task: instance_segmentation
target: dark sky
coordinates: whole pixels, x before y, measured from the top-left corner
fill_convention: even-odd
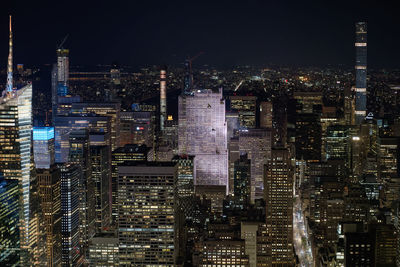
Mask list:
[[[394,1],[344,1],[340,0],[298,1],[220,1],[144,1],[129,0],[67,1],[33,1],[7,0],[14,6],[7,6],[4,0],[0,3],[0,59],[5,68],[8,51],[8,13],[12,13],[14,21],[15,63],[34,64],[50,63],[55,61],[55,47],[69,33],[69,38],[65,46],[70,49],[70,59],[72,64],[109,64],[114,61],[137,67],[150,64],[179,64],[188,55],[194,55],[201,51],[205,52],[195,64],[208,64],[226,67],[245,64],[264,65],[271,63],[281,65],[310,66],[343,65],[350,66],[354,63],[354,22],[365,19],[368,23],[368,62],[370,67],[398,68],[400,64],[400,22]]]

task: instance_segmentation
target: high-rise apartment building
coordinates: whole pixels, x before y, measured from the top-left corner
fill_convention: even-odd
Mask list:
[[[166,93],[166,85],[167,73],[166,66],[163,66],[160,71],[160,130],[163,131],[164,129],[165,120],[167,119],[167,112]]]
[[[35,168],[40,169],[49,169],[51,165],[53,165],[55,161],[54,138],[54,127],[33,127],[33,150],[34,156]]]
[[[366,116],[367,89],[367,22],[359,22],[355,24],[356,28],[356,39],[355,43],[356,53],[356,64],[355,68],[356,74],[356,85],[355,89],[356,93],[355,108],[355,120],[356,124],[360,124]]]
[[[164,266],[174,266],[176,253],[175,238],[175,210],[174,183],[177,174],[176,163],[164,162],[149,162],[145,163],[134,163],[118,165],[118,214],[119,264],[127,266],[147,266],[151,265]]]
[[[228,186],[228,161],[227,138],[227,126],[225,120],[225,102],[224,102],[221,89],[217,92],[207,89],[205,90],[197,90],[191,94],[181,95],[179,98],[178,113],[179,111],[179,126],[178,131],[179,135],[178,140],[179,154],[186,154],[195,156],[196,174],[195,185],[221,185]]]

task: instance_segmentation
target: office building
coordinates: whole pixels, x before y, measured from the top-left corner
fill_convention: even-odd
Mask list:
[[[91,114],[95,114],[96,116],[103,117],[109,117],[110,119],[111,147],[112,151],[119,147],[120,147],[120,111],[121,107],[120,103],[72,103],[71,113],[76,116],[87,116]]]
[[[255,199],[263,198],[264,186],[264,166],[267,162],[271,155],[271,130],[267,129],[250,129],[248,130],[244,130],[239,132],[239,150],[241,155],[246,154],[251,163],[251,190],[250,199],[251,203],[254,203]]]
[[[49,169],[51,165],[53,165],[55,161],[54,138],[54,127],[33,127],[33,150],[34,156],[35,168],[40,169]]]
[[[245,242],[242,240],[205,240],[207,241],[199,242],[196,246],[197,250],[193,256],[193,263],[197,266],[205,267],[210,266],[219,266],[223,267],[234,266],[249,267],[249,258],[245,252]]]
[[[12,180],[6,180],[0,171],[0,237],[1,235],[0,244],[0,262],[5,265],[12,266],[19,264],[19,257],[20,237],[18,223],[19,225],[19,210],[20,206],[19,197],[19,189],[18,180],[10,179]]]
[[[294,265],[293,242],[293,170],[289,150],[284,148],[273,148],[271,152],[271,158],[265,167],[265,188],[266,214],[266,223],[264,231],[260,229],[262,237],[266,238],[258,244],[265,253],[259,256],[257,254],[257,260],[261,263],[267,263],[267,266],[278,265],[289,266]]]
[[[40,201],[40,206],[44,224],[44,230],[46,238],[46,266],[59,266],[61,263],[61,190],[61,171],[55,165],[51,165],[51,167],[47,169],[37,169],[36,172],[38,182]]]
[[[251,161],[248,159],[246,154],[241,156],[239,160],[234,163],[234,196],[237,204],[244,208],[250,203],[251,183]]]
[[[90,240],[89,247],[89,262],[90,266],[119,266],[119,245],[117,236],[113,233],[109,233],[105,232],[106,233],[98,233]]]
[[[111,126],[109,117],[91,116],[82,117],[80,116],[58,116],[55,120],[55,163],[63,163],[68,162],[69,152],[70,147],[69,138],[70,133],[74,130],[87,129],[91,133],[105,133],[111,134]]]
[[[95,233],[95,219],[96,215],[95,204],[95,185],[92,174],[92,167],[89,143],[89,136],[88,131],[86,129],[80,130],[72,131],[69,136],[70,149],[69,154],[69,162],[80,166],[82,175],[78,185],[79,191],[79,216],[80,222],[79,226],[80,232],[80,242],[83,247],[83,252],[86,253],[88,242]]]
[[[357,22],[356,25],[356,39],[355,43],[356,55],[356,64],[355,68],[356,74],[356,84],[355,89],[356,93],[355,104],[355,123],[360,125],[366,116],[367,88],[367,22]]]
[[[176,163],[158,162],[150,162],[146,163],[134,163],[118,165],[118,228],[119,250],[119,265],[144,266],[154,265],[161,266],[173,266],[175,262],[175,212],[174,183],[177,174]]]
[[[32,174],[33,158],[31,153],[32,147],[32,138],[31,134],[32,128],[32,85],[29,84],[18,90],[14,90],[11,94],[7,94],[0,98],[0,169],[3,173],[5,180],[18,180],[20,188],[19,222],[20,232],[20,249],[21,265],[37,262],[40,256],[36,237],[38,229],[38,214],[37,205],[38,201],[36,177]]]
[[[273,106],[272,102],[266,102],[264,101],[260,103],[260,128],[272,128],[273,118]]]
[[[61,175],[61,211],[62,217],[61,221],[62,247],[62,266],[76,266],[82,263],[83,259],[83,253],[80,241],[80,234],[79,227],[80,223],[79,208],[79,185],[82,174],[81,168],[79,166],[68,163],[60,165]]]
[[[249,128],[256,128],[257,97],[255,96],[229,96],[228,103],[228,110],[237,112],[239,117],[239,123],[240,127],[248,129]]]
[[[140,145],[126,145],[123,147],[121,147],[112,152],[112,180],[111,184],[112,188],[112,221],[115,227],[117,222],[118,214],[118,197],[117,199],[118,191],[118,171],[117,167],[125,162],[143,161],[147,161],[148,155],[151,149],[144,145],[138,146]]]
[[[98,146],[94,145],[90,145],[90,151],[91,173],[94,185],[95,209],[96,212],[95,217],[95,224],[96,232],[100,232],[110,226],[111,220],[111,158],[110,147],[103,145]]]
[[[179,154],[186,154],[195,156],[196,174],[195,185],[221,185],[228,186],[228,162],[227,139],[227,126],[225,120],[225,104],[223,98],[221,89],[217,92],[208,89],[206,90],[198,90],[188,95],[183,95],[179,96],[178,112],[179,114],[178,142]]]

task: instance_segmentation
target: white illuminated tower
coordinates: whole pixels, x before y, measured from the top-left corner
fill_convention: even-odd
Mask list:
[[[163,67],[160,72],[160,130],[163,131],[164,129],[164,125],[167,115],[166,93],[166,76],[167,74],[166,67]]]
[[[195,185],[223,185],[228,186],[228,161],[227,138],[227,125],[225,121],[225,102],[222,95],[222,90],[215,92],[209,89],[205,89],[182,94],[179,98],[179,126],[178,128],[179,136],[178,140],[179,154],[195,155],[195,163],[196,167],[195,178]]]
[[[12,31],[12,27],[11,14],[9,17],[9,54],[8,58],[7,75],[7,83],[6,92],[8,95],[12,94],[13,90],[13,44]]]
[[[356,89],[355,87],[356,95],[356,106],[355,115],[356,124],[361,124],[364,119],[365,119],[366,115],[367,89],[367,26],[366,22],[357,22],[356,25],[356,40],[355,44],[356,52],[356,67],[355,65],[356,73]]]

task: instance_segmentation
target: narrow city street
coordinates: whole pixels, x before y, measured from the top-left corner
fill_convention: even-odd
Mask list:
[[[313,266],[313,259],[312,254],[311,245],[308,239],[307,228],[306,228],[301,206],[301,201],[299,196],[295,196],[295,199],[293,211],[293,233],[294,243],[295,249],[300,261],[300,266],[305,267],[309,267]]]

